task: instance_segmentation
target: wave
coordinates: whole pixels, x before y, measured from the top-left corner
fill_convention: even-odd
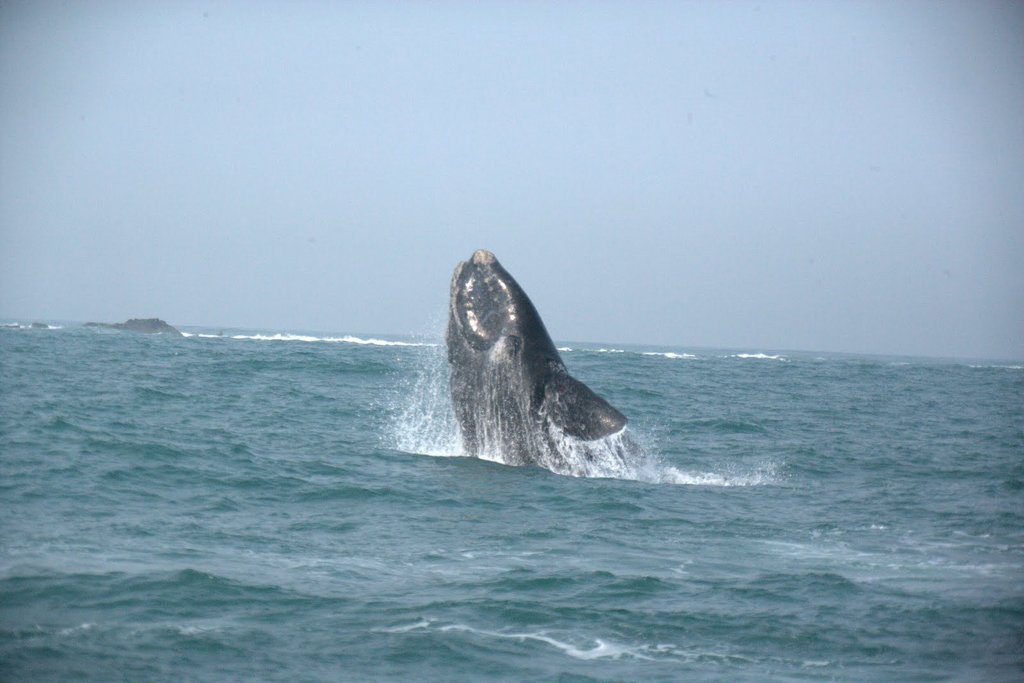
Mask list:
[[[660,357],[673,360],[689,360],[706,358],[708,357],[685,352],[667,351],[635,351],[605,347],[577,349],[570,347],[556,347],[559,352],[582,351],[596,353],[639,355],[651,357]],[[789,362],[788,358],[779,354],[768,354],[760,352],[756,353],[740,353],[718,356],[720,358],[731,358],[757,360],[774,360],[784,362]]]
[[[513,640],[521,642],[534,641],[546,644],[575,659],[585,660],[604,659],[617,659],[628,657],[645,660],[656,659],[647,652],[658,652],[657,648],[645,645],[633,646],[603,640],[599,638],[585,638],[586,644],[573,644],[568,637],[564,640],[557,638],[545,631],[527,632],[503,632],[480,629],[460,623],[438,624],[428,619],[411,624],[379,630],[382,632],[400,634],[419,631],[432,630],[442,633],[465,633],[480,637]]]
[[[658,356],[670,359],[690,359],[699,358],[696,355],[687,353],[663,352],[643,352],[642,355],[649,356]]]
[[[94,622],[84,622],[77,626],[67,627],[57,631],[57,635],[65,637],[82,633],[95,629],[98,625]]]
[[[22,330],[31,329],[39,329],[56,330],[63,329],[63,326],[40,323],[23,324],[18,322],[13,322],[11,323],[4,323],[0,324],[0,328],[7,329],[18,329]]]
[[[183,336],[213,339],[226,339],[256,341],[294,342],[317,343],[340,343],[373,346],[428,347],[438,346],[434,343],[397,341],[374,338],[362,338],[350,335],[345,335],[340,337],[303,335],[290,333],[260,334],[247,335],[243,334],[228,335],[218,334],[191,333],[183,332]]]
[[[732,653],[685,647],[669,643],[648,644],[644,643],[631,644],[589,636],[579,636],[546,630],[505,632],[478,628],[462,623],[441,623],[427,618],[414,623],[375,630],[382,633],[401,634],[433,631],[444,634],[467,634],[475,638],[511,640],[523,643],[532,641],[544,644],[574,659],[586,661],[631,659],[652,662],[667,662],[690,663],[706,661],[746,664],[757,661],[749,657]],[[830,662],[820,661],[805,661],[803,666],[828,666]]]
[[[504,633],[477,629],[461,624],[451,624],[438,628],[442,632],[456,631],[471,633],[479,636],[517,640],[522,642],[530,640],[545,643],[576,659],[589,660],[604,658],[618,659],[624,656],[629,656],[639,659],[651,660],[651,657],[639,653],[647,646],[634,647],[617,643],[607,642],[597,638],[593,638],[593,648],[581,647],[555,638],[543,631],[518,633]]]
[[[289,341],[312,342],[343,343],[377,346],[396,346],[411,347],[434,346],[434,344],[415,342],[405,342],[372,338],[366,339],[348,335],[340,337],[321,337],[283,333],[271,335],[232,335],[231,339],[263,341]]]

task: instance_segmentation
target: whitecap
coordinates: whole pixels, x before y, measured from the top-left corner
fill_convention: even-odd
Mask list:
[[[761,353],[741,353],[737,354],[732,354],[728,356],[732,358],[747,359],[777,360],[778,361],[788,362],[788,359],[780,355],[772,355]]]
[[[259,334],[253,335],[232,335],[231,339],[242,340],[265,341],[294,341],[315,342],[321,339],[317,337],[289,334],[276,333],[278,334],[268,335]]]
[[[422,620],[414,623],[393,627],[374,629],[376,632],[400,634],[418,630],[422,630],[427,628],[433,623],[429,620]]]
[[[362,345],[385,346],[420,347],[436,347],[437,343],[415,342],[407,342],[372,338],[364,339],[349,335],[341,337],[332,337],[324,338],[324,341],[342,343],[349,343]]]
[[[627,644],[596,637],[567,637],[553,634],[549,631],[505,632],[482,629],[460,623],[452,623],[440,625],[429,619],[423,619],[413,623],[392,627],[373,629],[379,633],[401,634],[427,630],[432,630],[442,633],[466,633],[477,637],[510,640],[521,642],[532,641],[545,644],[572,658],[585,661],[600,660],[617,660],[625,658],[647,661],[668,661],[693,662],[707,659],[734,662],[754,662],[751,658],[740,655],[702,650],[688,650],[672,644]],[[828,663],[809,662],[808,665],[827,665]]]
[[[81,632],[88,631],[96,627],[96,624],[91,622],[86,622],[77,626],[61,629],[57,634],[61,636],[66,636]]]
[[[442,632],[465,632],[480,636],[496,638],[516,640],[521,642],[530,640],[544,643],[551,646],[576,659],[585,660],[591,660],[604,658],[613,659],[618,659],[624,656],[628,656],[638,659],[649,660],[653,659],[640,653],[645,647],[632,647],[595,638],[592,641],[593,647],[580,647],[558,639],[542,631],[538,632],[524,632],[504,633],[478,629],[461,624],[451,624],[438,629]]]
[[[362,338],[349,335],[338,337],[321,337],[288,333],[276,333],[272,335],[259,334],[251,335],[231,335],[232,339],[241,340],[264,341],[285,341],[314,343],[312,342],[342,343],[377,346],[428,347],[437,346],[432,343],[396,341],[374,338]],[[220,335],[199,335],[213,337]]]
[[[179,625],[175,627],[179,634],[186,636],[194,636],[203,633],[216,630],[214,627],[201,626],[197,625]]]
[[[63,329],[63,326],[56,325],[52,325],[41,323],[23,324],[19,322],[14,322],[10,323],[0,323],[0,328],[9,329],[18,329],[22,330],[35,329],[39,329],[56,330]]]
[[[696,355],[687,353],[663,352],[643,352],[642,355],[649,356],[658,356],[670,359],[693,359],[698,357]]]

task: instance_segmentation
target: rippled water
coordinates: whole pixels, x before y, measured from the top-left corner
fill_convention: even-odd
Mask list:
[[[631,478],[577,478],[461,457],[446,394],[443,349],[392,339],[270,331],[192,330],[186,339],[65,326],[60,329],[0,328],[0,679],[247,679],[890,680],[1019,680],[1024,674],[1024,369],[1013,364],[698,349],[562,345],[568,369],[630,417],[630,433],[650,455]]]

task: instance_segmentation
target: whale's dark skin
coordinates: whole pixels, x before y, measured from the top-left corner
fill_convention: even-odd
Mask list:
[[[569,375],[536,309],[517,282],[489,251],[477,250],[470,260],[457,264],[451,282],[449,318],[446,336],[452,404],[467,455],[486,455],[512,465],[538,464],[553,470],[571,472],[576,468],[565,462],[564,442],[567,435],[575,446],[572,457],[590,458],[585,444],[622,431],[628,421],[624,415],[582,383]]]

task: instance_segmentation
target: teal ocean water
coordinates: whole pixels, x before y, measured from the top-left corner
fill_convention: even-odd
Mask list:
[[[570,371],[627,414],[647,456],[633,470],[584,479],[460,456],[447,398],[443,348],[418,340],[187,328],[189,337],[149,336],[66,324],[58,329],[0,328],[0,679],[5,680],[801,680],[1020,680],[1024,675],[1024,368],[1013,364],[766,351],[564,345],[563,357]]]

